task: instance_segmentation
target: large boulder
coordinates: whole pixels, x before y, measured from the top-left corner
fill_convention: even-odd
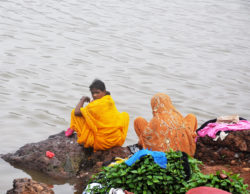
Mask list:
[[[250,165],[250,130],[245,130],[241,131],[233,131],[229,132],[229,133],[223,141],[219,138],[216,142],[211,138],[208,136],[203,137],[199,137],[197,140],[197,145],[196,149],[195,158],[196,158],[202,161],[207,164],[213,165],[222,164],[226,164],[248,166]]]
[[[54,191],[47,185],[43,183],[39,183],[33,180],[26,178],[22,178],[20,179],[14,179],[13,183],[13,187],[12,189],[7,191],[7,194],[39,194],[54,194]]]
[[[41,172],[53,178],[60,179],[66,179],[86,176],[87,180],[93,173],[97,172],[100,167],[105,162],[111,161],[115,157],[120,157],[125,158],[131,154],[129,147],[115,147],[105,151],[99,151],[93,152],[92,149],[86,149],[81,145],[76,142],[76,134],[74,134],[70,137],[65,137],[63,130],[61,133],[50,136],[48,139],[35,143],[26,144],[14,153],[5,154],[1,156],[3,159],[11,164],[15,167],[20,168],[24,170],[29,169]],[[54,152],[55,156],[51,158],[46,157],[46,151]]]

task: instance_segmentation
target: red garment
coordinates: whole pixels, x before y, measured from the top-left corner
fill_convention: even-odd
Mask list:
[[[189,190],[186,194],[230,194],[229,192],[219,189],[210,187],[202,186],[201,187],[197,187]]]

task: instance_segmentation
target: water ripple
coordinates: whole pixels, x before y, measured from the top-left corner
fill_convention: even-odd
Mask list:
[[[137,138],[133,128],[133,120],[138,116],[143,116],[148,120],[152,118],[150,107],[150,98],[157,92],[163,92],[169,94],[174,104],[183,115],[191,112],[197,115],[199,125],[203,122],[221,115],[236,113],[245,118],[250,118],[250,77],[248,76],[250,59],[250,2],[246,0],[198,1],[140,0],[135,2],[130,0],[124,1],[111,0],[97,1],[74,0],[70,1],[50,0],[36,1],[24,0],[20,1],[8,0],[0,0],[0,61],[0,100],[1,114],[0,130],[10,129],[8,133],[0,137],[0,153],[14,151],[25,143],[43,140],[50,135],[65,129],[69,126],[71,109],[76,105],[82,95],[90,96],[89,85],[93,79],[98,78],[104,80],[116,103],[119,111],[127,111],[131,118],[126,145],[137,142]],[[1,176],[6,177],[8,174],[0,169]],[[19,138],[8,138],[18,134]]]

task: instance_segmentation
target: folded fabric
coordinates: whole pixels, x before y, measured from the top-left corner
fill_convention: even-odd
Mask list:
[[[124,162],[129,158],[122,159],[124,158],[116,157],[114,162],[111,163],[107,166],[111,167]]]
[[[159,165],[162,168],[166,168],[167,162],[166,154],[163,152],[155,151],[151,151],[147,149],[143,149],[137,152],[131,157],[126,161],[124,162],[129,166],[131,166],[133,164],[142,157],[146,155],[151,155],[153,158],[155,163]]]
[[[227,124],[238,123],[239,121],[239,116],[237,115],[231,115],[229,116],[221,116],[217,118],[216,122],[219,123],[229,123]]]
[[[240,120],[239,122],[235,124],[217,123],[210,123],[205,127],[197,132],[198,134],[198,136],[203,137],[207,135],[212,138],[215,138],[217,133],[217,132],[222,131],[234,131],[245,130],[249,130],[250,128],[250,122],[246,120]]]

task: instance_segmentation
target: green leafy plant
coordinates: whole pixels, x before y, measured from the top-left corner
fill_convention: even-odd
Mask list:
[[[190,180],[189,180],[187,185],[185,185],[186,190],[200,186],[204,186],[213,187],[227,191],[234,194],[245,194],[249,193],[247,190],[248,185],[243,183],[243,179],[239,177],[241,175],[237,174],[232,174],[223,170],[222,173],[226,175],[228,177],[226,178],[221,178],[220,176],[221,172],[219,171],[216,172],[216,175],[211,174],[209,175],[205,175],[200,172],[194,174]]]
[[[125,189],[136,194],[139,193],[147,194],[154,193],[186,193],[189,189],[194,188],[200,186],[209,186],[219,188],[228,191],[232,193],[247,193],[247,185],[243,185],[243,179],[240,178],[239,175],[231,175],[230,173],[222,172],[229,177],[225,179],[221,179],[218,171],[216,175],[205,175],[201,173],[198,166],[201,162],[193,158],[189,157],[189,162],[191,174],[190,180],[186,181],[186,175],[183,164],[184,162],[182,159],[182,152],[177,152],[171,151],[166,154],[168,160],[167,169],[162,168],[154,162],[152,156],[148,155],[135,162],[132,166],[128,166],[124,163],[119,164],[112,167],[103,167],[103,171],[94,176],[90,182],[100,183],[102,186],[102,188],[93,188],[91,191],[94,193],[106,193],[112,188],[120,188]]]

